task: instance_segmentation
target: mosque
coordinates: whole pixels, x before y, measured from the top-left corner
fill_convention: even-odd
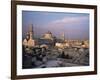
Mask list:
[[[55,46],[56,45],[56,41],[60,41],[56,39],[58,38],[54,37],[54,35],[49,31],[48,31],[41,36],[40,38],[36,39],[34,37],[34,33],[33,24],[30,24],[29,27],[29,29],[27,33],[26,32],[26,37],[23,41],[23,46],[26,47],[30,47],[28,48],[32,47],[36,47],[38,44],[39,46],[43,45],[50,46],[48,47]],[[60,42],[65,40],[65,36],[64,33],[62,33]]]
[[[53,36],[51,32],[49,31],[47,32],[43,35],[41,39],[46,39],[53,40]]]
[[[43,44],[48,45],[52,45],[54,40],[54,38],[51,32],[49,31],[43,34],[43,36],[37,39],[38,40],[34,39],[34,35],[33,26],[31,23],[29,26],[29,29],[27,33],[26,32],[26,37],[23,41],[23,46],[26,47],[34,47],[38,45],[43,45],[41,44],[45,45]]]

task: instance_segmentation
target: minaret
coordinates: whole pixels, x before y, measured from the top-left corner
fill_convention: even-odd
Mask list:
[[[33,32],[33,24],[30,24],[29,27],[29,36],[30,38],[28,42],[28,47],[34,47],[35,45],[35,40],[33,38],[34,33]]]
[[[64,40],[65,40],[65,36],[64,31],[61,35],[61,39]]]
[[[29,31],[30,39],[33,39],[33,24],[30,24],[29,27]]]

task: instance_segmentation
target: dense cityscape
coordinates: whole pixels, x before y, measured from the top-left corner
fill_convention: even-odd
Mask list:
[[[33,24],[31,24],[30,26],[29,24],[29,29],[28,29],[26,34],[24,35],[26,35],[22,42],[23,43],[22,45],[23,51],[22,49],[23,57],[23,64],[22,68],[24,69],[33,68],[40,68],[57,67],[65,67],[82,66],[88,66],[89,64],[89,40],[75,40],[67,39],[65,38],[65,34],[63,31],[59,38],[53,35],[55,34],[52,34],[52,31],[47,31],[43,34],[42,35],[41,37],[37,38],[33,35],[35,34],[33,27]]]

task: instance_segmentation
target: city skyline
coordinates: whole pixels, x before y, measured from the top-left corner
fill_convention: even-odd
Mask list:
[[[53,35],[57,37],[57,38],[62,36],[61,35],[63,32],[65,35],[65,39],[77,39],[82,40],[87,39],[88,41],[89,37],[89,14],[85,13],[71,13],[65,12],[67,13],[62,12],[64,13],[60,12],[46,12],[40,11],[42,12],[38,11],[22,11],[22,32],[24,37],[25,35],[25,34],[28,30],[30,24],[33,24],[34,34],[36,36],[40,37],[45,33],[49,31],[51,31]]]

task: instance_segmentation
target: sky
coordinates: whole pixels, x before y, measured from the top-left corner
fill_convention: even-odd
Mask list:
[[[49,31],[54,35],[52,36],[58,37],[56,38],[60,38],[63,32],[65,34],[65,38],[68,39],[74,40],[75,39],[80,40],[89,39],[89,14],[87,13],[77,13],[61,12],[53,12],[37,11],[22,11],[22,32],[24,37],[25,35],[25,34],[28,30],[30,24],[33,24],[33,29],[35,38],[36,37],[40,37],[45,33]]]

